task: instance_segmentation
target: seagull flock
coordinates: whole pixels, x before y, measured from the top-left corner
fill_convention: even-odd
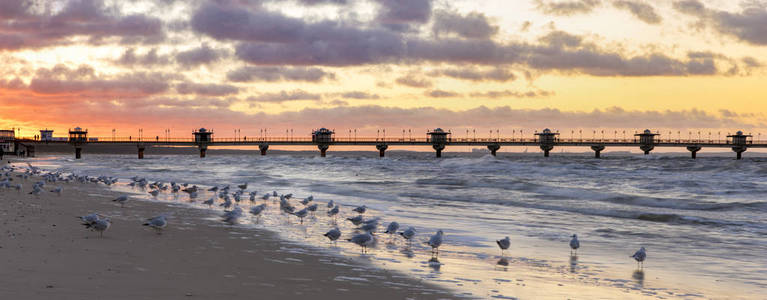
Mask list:
[[[261,215],[265,213],[270,199],[279,204],[279,209],[282,214],[296,216],[302,225],[306,216],[313,215],[319,210],[319,204],[315,203],[313,195],[297,201],[302,206],[300,210],[290,201],[295,199],[293,193],[281,194],[276,191],[264,194],[259,198],[264,202],[257,205],[258,191],[247,191],[248,184],[244,183],[232,188],[228,185],[211,187],[206,190],[214,195],[201,203],[211,208],[215,205],[224,209],[219,220],[230,225],[236,225],[246,215],[239,204],[247,198],[252,205],[247,212],[259,222]],[[63,190],[62,186],[56,186],[47,190],[45,185],[51,185],[57,182],[71,182],[103,184],[110,186],[118,183],[118,178],[105,176],[94,177],[71,174],[65,175],[62,171],[48,172],[27,163],[27,167],[3,166],[0,170],[0,188],[21,193],[23,185],[15,181],[27,181],[35,175],[43,180],[34,183],[30,194],[37,197],[46,191],[61,196]],[[375,245],[380,218],[364,218],[368,208],[365,204],[349,210],[355,215],[345,219],[358,228],[347,240],[361,247],[362,253],[368,253],[368,248]],[[165,192],[173,194],[186,193],[191,202],[195,202],[199,194],[206,189],[185,183],[167,182],[150,182],[144,178],[132,177],[128,186],[144,190],[154,198]],[[96,213],[91,213],[77,217],[85,228],[98,232],[100,237],[110,228],[111,222],[109,217]],[[335,226],[322,235],[335,244],[343,235],[336,222],[342,207],[330,199],[325,205],[327,216]],[[383,232],[393,238],[399,235],[411,246],[418,232],[411,226],[400,232],[400,223],[392,220]],[[166,213],[146,219],[142,225],[155,230],[159,236],[167,226],[169,214]],[[439,248],[443,244],[444,232],[439,230],[423,243],[431,248],[432,259],[439,255]],[[645,247],[642,247],[631,256],[637,263],[637,268],[642,268],[647,255]],[[495,242],[501,250],[501,258],[511,245],[511,239],[507,236]],[[577,234],[573,234],[569,243],[572,255],[576,255],[580,245]],[[124,208],[130,197],[127,195],[122,195],[111,200]]]

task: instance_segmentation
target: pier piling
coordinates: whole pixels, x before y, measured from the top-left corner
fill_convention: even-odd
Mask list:
[[[76,147],[75,150],[75,158],[77,159],[81,159],[82,148],[80,147]]]
[[[376,144],[376,149],[379,150],[379,157],[385,157],[385,152],[388,148],[388,145],[386,144],[378,144],[377,146]]]
[[[143,144],[139,144],[137,147],[138,151],[138,159],[143,159],[144,157],[145,146]]]
[[[696,159],[697,157],[697,152],[701,150],[703,148],[699,145],[690,145],[692,146],[687,146],[686,149],[691,152],[691,157],[692,159]]]
[[[490,144],[486,146],[491,153],[491,155],[495,156],[497,155],[497,151],[502,147],[498,144]]]
[[[318,148],[320,151],[321,157],[326,157],[326,152],[329,148],[329,145],[327,144],[320,144],[319,143]]]
[[[436,156],[437,158],[441,158],[442,156],[442,152],[445,148],[445,145],[443,144],[435,144],[434,143],[433,148],[436,152]]]
[[[265,156],[269,147],[269,145],[264,143],[263,144],[259,144],[260,155]]]
[[[605,148],[605,146],[603,145],[593,145],[595,146],[591,146],[591,148],[595,153],[595,158],[599,158],[601,157],[601,153]]]

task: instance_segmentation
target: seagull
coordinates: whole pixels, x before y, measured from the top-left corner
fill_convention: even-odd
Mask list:
[[[224,209],[227,209],[231,207],[233,203],[228,197],[224,200],[226,201],[218,206],[224,207]]]
[[[118,202],[121,206],[122,208],[124,205],[126,201],[127,203],[128,197],[127,195],[126,195],[122,195],[112,200],[114,202]]]
[[[268,193],[262,196],[262,200],[266,201],[272,196]]]
[[[578,239],[577,234],[574,234],[571,236],[572,238],[569,244],[571,248],[571,256],[573,252],[574,249],[577,256],[577,250],[580,246],[579,240]]]
[[[292,213],[296,216],[300,218],[300,223],[303,224],[303,218],[307,216],[308,212],[306,208],[303,209],[298,211],[294,213]]]
[[[240,188],[242,190],[246,190],[248,185],[249,184],[245,183],[237,186],[239,187],[237,188]]]
[[[98,220],[101,217],[96,213],[91,213],[86,215],[78,217],[83,223],[83,225],[90,224]]]
[[[358,213],[360,214],[364,214],[366,211],[366,206],[364,205],[357,207],[353,209],[353,211]]]
[[[250,209],[250,213],[258,218],[260,218],[260,214],[263,212],[266,207],[266,205],[265,204],[261,204],[256,206],[255,206]]]
[[[334,228],[324,234],[324,236],[328,238],[330,241],[335,243],[340,236],[341,236],[341,232],[338,228]]]
[[[410,245],[411,240],[415,235],[416,234],[416,230],[414,227],[410,227],[404,231],[399,233],[401,236],[407,240]]]
[[[153,197],[157,197],[159,193],[159,190],[153,190],[148,193],[151,194]]]
[[[210,191],[214,192],[218,191],[219,187],[217,186],[215,186],[207,190]]]
[[[33,190],[34,191],[27,193],[29,194],[36,195],[34,196],[39,196],[43,191],[41,187],[41,185],[34,185]]]
[[[313,214],[317,211],[318,207],[318,206],[315,202],[315,204],[310,205],[305,208]]]
[[[300,202],[301,204],[306,206],[307,205],[313,200],[313,197],[309,197],[305,198]]]
[[[634,258],[637,262],[637,266],[639,267],[641,262],[641,268],[643,268],[643,262],[646,258],[646,249],[643,247],[642,247],[631,256],[630,257]]]
[[[373,236],[368,232],[363,233],[355,235],[350,239],[347,240],[350,241],[362,247],[362,253],[366,253],[366,251],[367,247],[373,244],[374,240]]]
[[[151,227],[156,230],[158,235],[161,234],[163,229],[167,226],[167,222],[166,217],[165,215],[161,215],[146,220],[148,221],[144,223],[141,225]]]
[[[61,187],[57,187],[55,188],[49,192],[54,193],[55,193],[59,196],[61,196],[61,194],[63,190],[63,188]]]
[[[443,239],[443,235],[444,235],[442,230],[437,230],[436,234],[432,235],[429,241],[424,243],[432,247],[432,252],[433,256],[434,254],[438,255],[439,251],[439,247],[441,246]]]
[[[338,215],[338,214],[340,210],[339,206],[337,205],[331,209],[327,212],[327,214],[329,217],[333,217],[335,223],[336,216]]]
[[[501,256],[503,257],[504,250],[507,250],[510,246],[510,239],[507,235],[504,239],[498,240],[496,242],[500,248],[501,250]]]
[[[363,220],[363,217],[360,215],[350,218],[347,218],[347,220],[352,222],[355,226],[361,224]]]
[[[231,225],[233,225],[237,223],[239,218],[242,217],[242,209],[238,206],[233,209],[233,210],[225,212],[222,216],[222,221],[223,221]]]
[[[399,228],[399,224],[396,222],[391,222],[387,227],[385,233],[392,235],[396,233],[396,232]]]
[[[359,228],[363,231],[368,232],[372,234],[377,230],[378,224],[378,218],[374,218],[376,219],[366,220],[362,222],[363,225]]]
[[[107,218],[103,218],[105,219],[98,219],[90,223],[82,224],[87,228],[96,231],[98,231],[100,235],[98,236],[103,237],[103,232],[107,230],[111,225],[111,221]]]
[[[215,200],[215,196],[214,196],[209,199],[203,202],[202,203],[202,204],[207,205],[209,205],[209,207],[212,207],[213,203],[214,205]]]
[[[327,203],[327,207],[329,208],[333,208],[334,206],[334,202],[335,201],[331,200]]]

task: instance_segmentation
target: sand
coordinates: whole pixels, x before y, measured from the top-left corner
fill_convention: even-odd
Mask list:
[[[0,299],[84,299],[95,297],[102,299],[392,299],[422,299],[455,298],[447,291],[393,272],[374,268],[358,259],[335,257],[314,249],[281,241],[274,233],[265,230],[224,225],[217,221],[214,213],[175,204],[131,200],[123,208],[111,201],[117,194],[102,186],[91,184],[63,183],[54,185],[65,188],[62,197],[48,192],[38,197],[27,194],[38,178],[26,180],[13,178],[24,185],[24,192],[0,189],[0,222],[3,232],[0,241]],[[86,230],[75,217],[95,211],[112,218],[112,226],[100,239],[98,233]],[[143,219],[166,212],[172,212],[167,229],[160,235],[141,225]]]

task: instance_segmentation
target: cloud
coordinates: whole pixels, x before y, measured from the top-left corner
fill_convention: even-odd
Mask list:
[[[170,63],[170,58],[166,55],[157,55],[157,49],[153,48],[144,54],[136,54],[136,48],[128,48],[115,62],[115,63],[126,66],[140,65],[145,66],[152,66],[165,65]]]
[[[562,16],[568,16],[578,14],[583,14],[592,12],[597,6],[601,5],[601,0],[533,0],[537,5],[537,9],[546,14]]]
[[[401,85],[418,88],[427,88],[432,86],[433,84],[432,82],[426,79],[413,74],[409,74],[402,77],[396,78],[395,82]]]
[[[175,87],[179,94],[194,94],[204,96],[225,96],[239,93],[239,89],[235,86],[223,84],[209,84],[187,83],[178,83]]]
[[[435,14],[434,22],[432,29],[436,37],[442,34],[454,34],[460,37],[472,39],[487,39],[495,35],[498,31],[500,27],[491,24],[487,17],[483,13],[473,12],[463,15],[448,11],[440,11]]]
[[[168,91],[169,86],[168,82],[173,77],[160,73],[137,72],[110,76],[99,76],[92,67],[85,65],[72,69],[60,64],[50,69],[42,68],[37,70],[29,85],[30,90],[39,94],[76,94],[86,97],[97,97],[101,98],[118,97],[143,97]]]
[[[459,97],[463,96],[459,93],[450,91],[441,90],[437,89],[438,90],[433,90],[425,92],[424,95],[434,98],[448,98]]]
[[[767,45],[767,4],[760,2],[746,2],[741,12],[731,12],[720,10],[706,8],[704,4],[697,0],[685,0],[674,2],[673,7],[678,11],[695,17],[699,20],[699,25],[711,27],[718,32],[723,35],[734,37],[749,44],[761,46]]]
[[[297,89],[292,91],[283,91],[276,93],[265,93],[258,96],[249,97],[247,101],[258,102],[265,102],[278,103],[290,101],[305,100],[320,100],[323,96],[319,94],[310,93],[300,89]]]
[[[43,14],[38,14],[31,8],[33,2],[11,0],[2,2],[0,10],[3,20],[0,24],[0,50],[16,50],[24,48],[36,48],[68,43],[70,38],[82,36],[87,37],[90,44],[101,44],[105,38],[119,37],[122,44],[143,43],[155,43],[163,41],[165,37],[163,23],[160,19],[138,14],[122,15],[115,7],[107,7],[102,0],[94,0],[66,1],[60,11],[53,15]]]
[[[361,100],[376,99],[380,99],[380,95],[372,93],[363,91],[350,91],[348,92],[344,92],[339,94],[340,97],[347,99],[356,99]]]
[[[290,81],[320,82],[326,79],[331,80],[335,80],[335,73],[327,72],[320,68],[308,67],[295,67],[261,66],[256,67],[250,66],[246,66],[231,71],[227,73],[227,79],[236,82],[245,82],[260,81],[267,82]]]
[[[555,94],[554,92],[541,90],[523,92],[507,90],[502,90],[498,91],[477,92],[469,94],[471,97],[486,98],[490,98],[494,99],[499,98],[531,98],[546,97],[551,96]]]
[[[516,76],[511,72],[502,68],[496,68],[484,70],[474,67],[462,67],[460,68],[452,68],[430,71],[432,72],[426,73],[431,76],[445,76],[462,80],[479,81],[496,81],[503,82],[515,80]]]
[[[648,24],[658,24],[662,22],[662,18],[656,12],[654,7],[647,3],[636,0],[617,0],[613,2],[614,7],[628,11],[636,17],[644,22]]]
[[[296,0],[300,3],[305,4],[310,6],[314,5],[329,4],[336,4],[340,5],[347,4],[347,0]]]
[[[228,52],[225,50],[216,49],[209,47],[206,43],[197,48],[186,51],[179,52],[176,56],[176,61],[180,64],[187,67],[195,67],[201,65],[213,63],[218,61],[227,56]]]
[[[377,18],[378,21],[386,26],[395,29],[406,29],[410,23],[425,23],[429,21],[432,13],[432,0],[373,0],[381,6]]]
[[[525,63],[533,69],[565,72],[570,71],[597,76],[676,76],[713,75],[721,73],[716,64],[721,61],[725,63],[732,61],[719,56],[703,55],[695,55],[695,52],[691,52],[686,59],[676,59],[661,53],[652,53],[630,57],[625,57],[619,53],[600,49],[595,44],[584,42],[581,37],[562,32],[555,31],[539,39],[542,43],[527,50],[528,56],[524,58]]]
[[[604,48],[579,36],[560,31],[554,31],[542,37],[535,43],[515,41],[500,42],[490,39],[468,39],[450,36],[436,40],[377,27],[353,26],[349,23],[323,21],[311,22],[260,9],[253,11],[245,10],[240,7],[217,4],[206,4],[193,14],[192,24],[197,31],[217,39],[239,41],[235,46],[235,54],[240,60],[257,65],[304,65],[353,66],[373,64],[404,64],[433,63],[470,64],[490,66],[508,66],[517,65],[541,71],[602,76],[679,76],[727,74],[732,68],[720,72],[717,58],[705,61],[671,57],[661,52],[649,52],[632,55],[625,54],[619,47]],[[404,85],[414,86],[403,79]]]

